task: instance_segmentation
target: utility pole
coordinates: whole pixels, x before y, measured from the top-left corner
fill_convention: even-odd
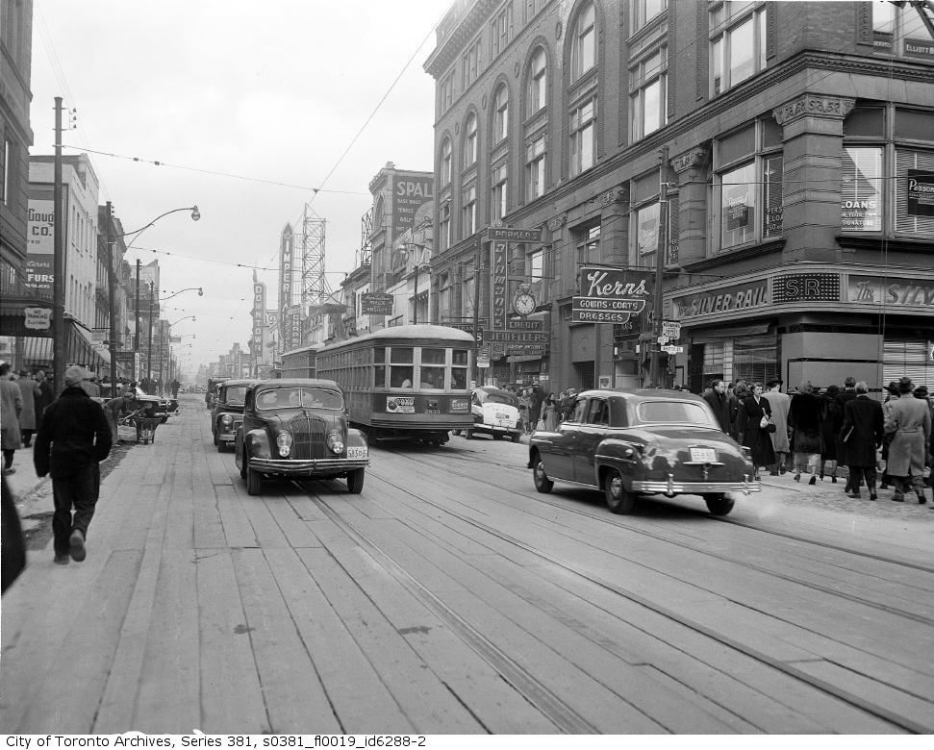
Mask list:
[[[149,325],[148,356],[147,357],[147,380],[151,382],[149,386],[151,390],[151,383],[152,365],[151,367],[152,351],[153,323],[153,305],[154,283],[151,279],[150,284],[149,315],[148,321]]]
[[[475,342],[474,373],[474,384],[480,386],[480,369],[477,363],[480,351],[479,323],[481,290],[481,281],[480,277],[481,271],[482,245],[478,238],[477,245],[474,279],[474,315],[473,326]]]
[[[53,250],[53,314],[52,329],[53,341],[53,391],[56,397],[61,391],[64,385],[64,377],[66,352],[64,312],[66,287],[65,282],[66,265],[64,235],[67,225],[63,203],[62,168],[62,97],[55,97],[55,143],[53,199],[54,203]]]
[[[109,343],[110,365],[111,398],[115,398],[117,394],[117,378],[116,374],[117,368],[116,358],[117,350],[117,332],[116,327],[117,323],[115,294],[116,288],[114,266],[113,210],[111,201],[107,201],[106,206],[107,228],[108,264],[108,291],[110,324]]]
[[[133,363],[133,379],[138,381],[139,377],[137,369],[137,363],[139,356],[139,336],[140,314],[140,280],[141,260],[137,258],[136,265],[135,324],[134,328]]]
[[[651,347],[650,374],[651,387],[657,388],[661,387],[660,376],[660,344],[659,340],[663,330],[662,322],[663,312],[663,270],[668,247],[668,224],[669,208],[667,175],[668,153],[668,147],[663,147],[662,152],[662,164],[661,169],[659,226],[654,289],[654,306],[653,339],[650,343]]]

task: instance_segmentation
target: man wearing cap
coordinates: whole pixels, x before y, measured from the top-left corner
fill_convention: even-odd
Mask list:
[[[931,436],[932,422],[929,408],[922,400],[910,397],[914,387],[909,377],[902,377],[897,384],[900,395],[898,399],[891,401],[885,414],[885,433],[891,436],[888,453],[887,473],[893,481],[895,491],[892,500],[898,502],[904,502],[904,493],[909,483],[909,475],[920,504],[926,503],[923,475],[927,446]]]
[[[64,373],[65,387],[58,399],[46,408],[41,420],[35,442],[34,463],[38,477],[51,474],[55,509],[52,524],[54,539],[55,563],[63,565],[69,563],[69,556],[78,563],[86,558],[85,542],[89,525],[94,513],[99,494],[100,480],[99,462],[108,456],[112,444],[111,431],[101,406],[82,389],[82,382],[89,376],[81,366],[71,366]]]

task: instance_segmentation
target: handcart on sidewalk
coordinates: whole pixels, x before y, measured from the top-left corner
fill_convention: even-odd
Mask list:
[[[151,417],[135,415],[131,417],[131,422],[136,426],[138,443],[149,444],[154,442],[154,436],[157,426],[163,422],[162,417]]]

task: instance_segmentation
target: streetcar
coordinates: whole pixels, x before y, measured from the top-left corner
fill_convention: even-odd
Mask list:
[[[319,345],[312,345],[299,348],[283,353],[281,357],[281,367],[270,373],[269,378],[287,378],[316,379],[316,355]]]
[[[449,327],[427,324],[415,324],[387,328],[320,348],[316,355],[317,377],[336,381],[344,391],[350,423],[362,429],[370,440],[406,440],[439,446],[448,441],[450,431],[467,429],[473,426],[469,380],[473,361],[475,341],[471,334]]]

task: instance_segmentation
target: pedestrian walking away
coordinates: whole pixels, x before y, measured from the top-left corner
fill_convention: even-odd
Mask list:
[[[52,525],[54,541],[54,563],[65,565],[70,558],[78,562],[84,561],[86,554],[85,542],[99,495],[100,481],[99,463],[108,456],[112,445],[111,432],[102,407],[81,388],[87,374],[81,366],[71,366],[64,374],[65,387],[61,395],[43,413],[36,438],[33,458],[37,476],[52,475],[54,510]]]
[[[23,397],[18,383],[12,380],[10,363],[0,361],[0,424],[0,447],[2,447],[3,461],[2,475],[6,476],[15,473],[13,465],[15,451],[21,447],[20,415],[23,409]]]
[[[889,445],[887,471],[894,484],[894,493],[892,500],[898,502],[904,502],[904,494],[910,483],[918,497],[919,504],[924,504],[926,500],[923,476],[927,449],[931,436],[932,422],[930,410],[927,404],[921,400],[911,396],[914,386],[909,377],[902,377],[898,382],[899,398],[891,401],[885,415],[885,432],[892,437]]]
[[[810,471],[812,475],[808,484],[815,485],[817,466],[820,460],[820,432],[821,402],[809,381],[800,386],[798,393],[792,396],[789,413],[788,422],[792,430],[791,445],[794,461],[795,481],[800,481],[802,473]]]
[[[791,397],[780,391],[783,383],[779,378],[767,382],[767,389],[765,396],[772,410],[772,420],[775,426],[775,431],[770,433],[773,449],[776,459],[772,474],[779,475],[786,474],[788,457],[790,452],[788,421]]]
[[[842,427],[843,415],[842,405],[837,401],[841,391],[837,385],[830,385],[821,396],[820,449],[820,461],[819,478],[823,482],[825,471],[829,474],[833,484],[837,482],[838,453],[837,454],[838,436]]]
[[[876,457],[877,449],[881,446],[884,436],[884,417],[881,403],[868,396],[868,385],[861,381],[854,386],[854,398],[845,400],[843,424],[841,429],[842,441],[845,445],[845,453],[848,464],[848,475],[845,491],[846,496],[855,499],[859,498],[861,482],[865,479],[871,502],[877,500],[876,484],[877,480]]]
[[[713,380],[708,391],[706,391],[702,397],[711,407],[722,431],[728,434],[731,432],[731,424],[730,403],[727,394],[727,386],[724,380]]]
[[[39,383],[28,372],[23,371],[18,382],[23,399],[23,408],[19,418],[23,447],[30,447],[32,438],[37,426],[36,398],[39,391]]]

